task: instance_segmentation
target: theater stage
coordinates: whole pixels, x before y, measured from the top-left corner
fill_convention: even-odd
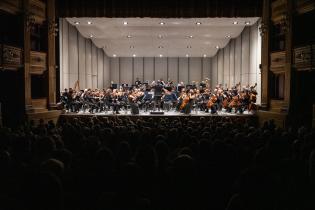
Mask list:
[[[249,113],[246,111],[242,114],[228,113],[224,111],[220,111],[216,114],[207,113],[199,111],[192,111],[191,114],[185,114],[174,111],[164,111],[164,114],[152,114],[148,111],[149,112],[140,111],[139,115],[131,115],[130,111],[124,112],[126,111],[120,111],[120,114],[114,114],[112,111],[108,112],[104,112],[92,114],[87,112],[86,113],[82,112],[76,113],[65,113],[61,114],[59,120],[62,121],[69,119],[77,118],[81,119],[100,118],[106,117],[109,118],[124,118],[129,117],[132,121],[140,118],[149,118],[151,117],[155,119],[164,118],[189,118],[193,120],[198,120],[202,117],[208,119],[214,119],[219,120],[220,118],[225,119],[232,118],[233,120],[238,119],[240,123],[248,121],[251,121],[251,124],[257,124],[258,119],[256,114]]]

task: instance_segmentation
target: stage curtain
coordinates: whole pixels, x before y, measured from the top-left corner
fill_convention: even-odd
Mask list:
[[[57,17],[154,17],[175,18],[184,17],[188,18],[195,17],[260,17],[262,12],[262,0],[56,0],[56,10]]]

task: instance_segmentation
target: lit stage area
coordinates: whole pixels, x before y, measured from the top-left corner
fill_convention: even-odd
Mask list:
[[[211,118],[224,118],[228,117],[246,119],[256,118],[255,113],[261,102],[261,39],[259,28],[261,23],[259,17],[233,18],[87,18],[72,18],[60,18],[59,44],[60,74],[60,106],[64,109],[61,118],[76,117],[129,117],[135,119],[139,117],[186,117],[198,119],[202,117]],[[158,104],[171,104],[172,110],[160,112],[144,111],[143,107],[151,103]],[[139,104],[139,109],[132,113],[131,108],[133,104]]]
[[[77,119],[81,121],[86,122],[92,119],[104,120],[105,119],[113,119],[130,120],[136,123],[137,119],[148,120],[152,120],[160,123],[162,119],[174,120],[187,121],[185,120],[195,121],[199,122],[203,120],[214,123],[221,122],[236,122],[240,125],[258,125],[258,118],[256,114],[246,112],[245,110],[243,114],[228,113],[224,111],[218,111],[217,114],[212,114],[199,111],[193,111],[189,114],[186,114],[170,110],[172,111],[166,111],[162,114],[157,113],[153,114],[149,112],[140,111],[137,115],[129,113],[130,111],[126,112],[122,111],[120,114],[116,114],[111,111],[109,112],[104,112],[92,114],[88,112],[70,113],[64,113],[60,115],[59,119],[59,123],[63,124],[62,123],[67,121],[70,122]]]
[[[222,117],[252,117],[256,116],[255,114],[247,111],[244,111],[242,114],[238,113],[231,112],[231,113],[224,111],[219,111],[215,114],[207,113],[203,111],[197,111],[193,110],[190,114],[187,114],[172,110],[168,111],[155,111],[157,112],[151,111],[145,111],[141,110],[140,109],[139,114],[132,114],[130,110],[127,111],[123,110],[118,114],[114,113],[116,112],[111,111],[95,113],[85,112],[81,111],[77,113],[69,112],[65,112],[61,114],[64,116],[118,116],[116,117],[122,116],[120,117],[129,116],[152,117],[157,116],[178,117],[200,117],[204,116],[211,117],[217,117],[215,116]]]

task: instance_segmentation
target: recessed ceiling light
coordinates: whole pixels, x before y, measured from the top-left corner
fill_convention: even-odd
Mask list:
[[[113,53],[113,57],[116,57],[118,55],[114,54]]]
[[[226,38],[231,38],[231,35],[227,35]]]
[[[188,53],[187,55],[186,53],[186,57],[189,57]]]
[[[208,55],[204,54],[203,57],[206,57]]]
[[[201,22],[196,22],[196,25],[201,25]]]
[[[250,24],[250,21],[245,21],[245,24],[248,25]]]
[[[91,35],[88,37],[93,38],[94,37],[93,34],[89,34]]]
[[[89,26],[90,25],[93,23],[90,21],[87,22]]]
[[[158,23],[161,25],[165,25],[165,23],[163,22]]]
[[[239,23],[236,21],[234,21],[233,24],[236,25]]]
[[[135,48],[133,47],[135,46],[130,46],[131,49]]]
[[[161,55],[160,53],[159,57],[163,57],[162,53]]]
[[[131,35],[127,35],[127,38],[132,38],[132,36]]]
[[[190,46],[190,45],[186,47],[188,48],[193,48]]]
[[[136,54],[133,54],[133,57],[136,57]]]
[[[216,45],[216,49],[219,49],[221,47],[217,46]]]
[[[164,48],[163,46],[158,46],[159,49]]]
[[[75,25],[79,25],[81,23],[77,21],[74,22]]]
[[[128,23],[129,22],[125,21],[124,20],[123,25],[128,25]]]

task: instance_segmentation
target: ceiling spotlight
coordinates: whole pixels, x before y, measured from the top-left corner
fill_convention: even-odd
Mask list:
[[[231,35],[227,35],[226,38],[231,38]]]
[[[161,25],[165,25],[165,23],[163,22],[158,23]]]
[[[201,22],[196,22],[196,25],[201,25]]]
[[[113,57],[116,57],[118,55],[114,54],[113,53]]]
[[[133,49],[134,47],[135,46],[130,46],[130,49]]]
[[[73,23],[76,25],[79,25],[81,23],[77,21]]]
[[[93,34],[89,34],[91,35],[88,37],[93,38],[94,37]]]
[[[187,55],[186,53],[186,57],[189,57],[188,53]]]
[[[132,36],[131,35],[127,35],[127,38],[132,38]]]
[[[221,47],[217,46],[216,45],[216,49],[219,49]]]
[[[129,22],[125,21],[124,20],[123,25],[128,25],[128,23]]]
[[[233,24],[236,25],[239,23],[236,21],[234,21]]]
[[[165,48],[162,46],[158,46],[159,49]]]
[[[161,55],[160,53],[159,57],[163,57],[162,53]]]
[[[93,23],[90,21],[87,22],[89,26],[90,25]]]
[[[245,21],[245,24],[248,25],[250,24],[250,21]]]
[[[203,57],[206,57],[208,55],[204,54]]]
[[[187,48],[193,48],[191,46],[187,46]]]
[[[133,54],[133,57],[136,57],[136,54]]]

